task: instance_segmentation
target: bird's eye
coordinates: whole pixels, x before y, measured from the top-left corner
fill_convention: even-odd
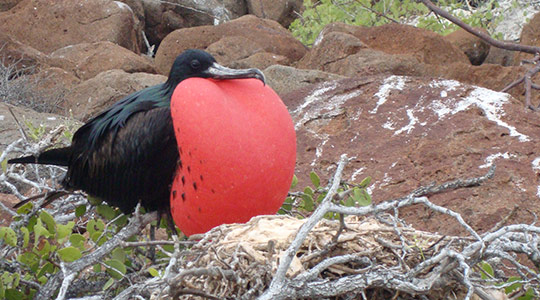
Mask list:
[[[199,61],[197,60],[192,60],[191,63],[191,67],[195,69],[198,69],[200,66],[201,65]]]

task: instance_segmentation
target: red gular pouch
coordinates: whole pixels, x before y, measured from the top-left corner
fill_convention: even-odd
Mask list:
[[[171,99],[171,113],[180,156],[180,161],[171,189],[171,213],[176,224],[185,235],[191,235],[205,232],[221,224],[248,222],[254,215],[275,214],[281,206],[288,193],[294,172],[296,156],[296,137],[292,120],[287,109],[279,97],[272,89],[256,79],[242,79],[220,80],[197,78],[190,78],[183,81],[177,86]]]

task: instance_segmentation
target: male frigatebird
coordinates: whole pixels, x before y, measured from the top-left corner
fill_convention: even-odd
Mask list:
[[[240,70],[230,69],[219,65],[211,55],[201,50],[187,50],[176,58],[165,83],[149,87],[129,95],[87,122],[75,132],[71,145],[67,147],[48,150],[36,156],[28,156],[9,160],[8,163],[26,163],[49,164],[67,167],[67,173],[60,184],[68,191],[81,190],[118,208],[125,213],[131,213],[139,202],[148,211],[156,211],[168,214],[170,205],[169,199],[170,191],[176,169],[181,163],[171,117],[170,104],[172,94],[179,83],[186,79],[195,77],[221,79],[255,78],[264,82],[264,75],[257,69],[246,69]]]

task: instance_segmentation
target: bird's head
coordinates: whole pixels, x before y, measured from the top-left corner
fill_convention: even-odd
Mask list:
[[[190,49],[185,51],[176,58],[171,68],[167,84],[174,88],[177,84],[186,79],[194,77],[221,79],[231,79],[254,78],[258,79],[265,83],[265,78],[263,74],[260,70],[255,68],[245,69],[231,69],[218,64],[212,55],[202,50],[194,49]]]

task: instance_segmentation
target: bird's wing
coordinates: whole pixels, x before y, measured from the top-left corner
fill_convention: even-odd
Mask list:
[[[107,134],[113,132],[117,134],[118,130],[123,127],[128,119],[133,115],[142,111],[147,111],[159,107],[168,107],[170,104],[171,91],[163,84],[159,84],[131,94],[122,99],[106,110],[102,112],[90,120],[85,124],[74,134],[73,143],[83,143],[87,147],[96,148]]]
[[[140,200],[147,209],[161,209],[165,206],[168,207],[168,200],[169,186],[173,179],[179,156],[169,107],[160,107],[152,109],[133,113],[116,133],[112,132],[105,133],[98,148],[81,150],[78,155],[74,155],[69,168],[65,183],[71,188],[84,190],[94,196],[101,198],[111,205],[119,207],[123,212],[131,212]]]

